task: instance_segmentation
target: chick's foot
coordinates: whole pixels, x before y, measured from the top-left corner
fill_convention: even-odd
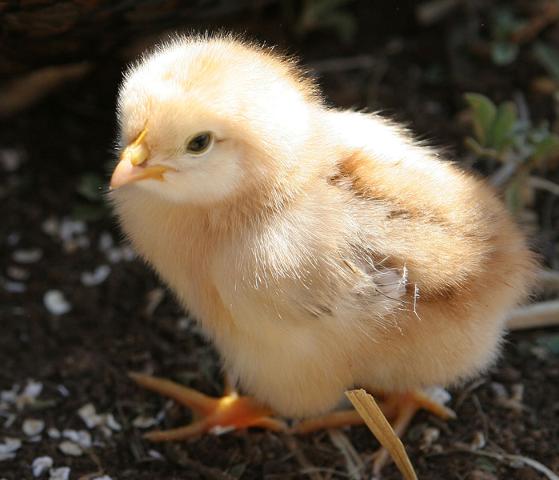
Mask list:
[[[228,392],[222,397],[217,398],[209,396],[195,390],[165,379],[137,373],[128,374],[137,384],[146,389],[170,398],[193,411],[196,419],[190,424],[179,428],[161,431],[149,432],[143,436],[150,441],[157,442],[183,440],[201,434],[240,429],[251,427],[258,427],[274,431],[283,431],[287,429],[285,423],[280,420],[271,417],[272,411],[268,408],[261,405],[250,397],[240,396],[233,392]]]
[[[381,405],[381,409],[391,424],[397,436],[401,438],[405,433],[416,413],[421,410],[426,410],[439,417],[445,420],[456,418],[455,412],[432,398],[424,392],[418,390],[406,393],[395,393],[384,395]],[[390,456],[388,452],[385,448],[381,448],[374,454],[373,467],[373,472],[374,476],[379,476],[382,470],[390,461]]]
[[[453,411],[420,391],[414,391],[406,393],[396,393],[379,395],[381,409],[391,424],[398,438],[403,436],[416,413],[420,410],[426,410],[443,419],[447,420],[456,417]],[[343,410],[333,412],[322,416],[301,421],[292,428],[293,433],[305,434],[324,429],[341,427],[362,424],[363,420],[355,410]],[[374,453],[373,468],[373,473],[378,476],[385,465],[390,461],[390,455],[384,447]]]

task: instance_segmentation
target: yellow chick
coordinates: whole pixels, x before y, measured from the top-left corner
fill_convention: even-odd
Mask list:
[[[505,314],[527,295],[536,265],[523,237],[494,193],[481,181],[417,142],[403,129],[376,115],[334,109],[325,105],[316,86],[291,60],[229,36],[179,37],[146,55],[126,73],[118,101],[121,154],[111,180],[113,203],[123,229],[141,256],[154,268],[198,321],[222,356],[225,372],[253,398],[230,395],[215,400],[170,382],[141,375],[133,376],[142,385],[170,396],[194,409],[203,418],[184,428],[150,435],[155,441],[182,438],[219,426],[284,428],[279,421],[266,416],[271,413],[297,418],[318,416],[334,409],[346,390],[354,386],[400,395],[431,385],[454,383],[479,373],[495,360],[503,334]]]

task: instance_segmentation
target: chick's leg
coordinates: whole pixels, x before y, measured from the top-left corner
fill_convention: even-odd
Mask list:
[[[276,431],[286,431],[286,426],[282,421],[272,418],[270,409],[259,404],[250,397],[240,396],[227,387],[226,394],[219,398],[211,397],[197,391],[168,380],[137,373],[131,373],[130,377],[141,387],[170,398],[192,410],[197,419],[190,424],[180,428],[162,431],[155,431],[145,434],[145,438],[151,441],[157,442],[181,440],[205,433],[222,430],[239,429],[250,427],[258,427]]]
[[[433,399],[422,391],[413,391],[406,393],[394,393],[385,395],[381,405],[383,412],[390,422],[396,435],[401,438],[405,433],[410,424],[417,412],[423,409],[445,420],[456,418],[454,411]],[[373,475],[379,476],[383,468],[390,460],[390,456],[388,452],[385,448],[381,448],[374,454],[373,467]]]
[[[452,410],[437,402],[421,391],[405,393],[384,394],[379,396],[381,400],[380,406],[384,414],[390,422],[395,432],[399,437],[403,436],[416,413],[423,409],[428,411],[445,420],[457,417]],[[299,422],[293,429],[294,433],[304,434],[323,429],[362,424],[363,420],[355,410],[334,411],[329,414]],[[381,448],[375,454],[373,464],[373,471],[377,476],[390,459],[387,449]]]

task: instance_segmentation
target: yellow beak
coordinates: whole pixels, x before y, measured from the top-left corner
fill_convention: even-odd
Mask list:
[[[144,141],[147,132],[147,128],[144,129],[133,142],[126,147],[121,154],[119,162],[113,172],[110,183],[110,188],[115,189],[127,184],[146,179],[164,180],[163,174],[171,168],[162,165],[146,166],[145,163],[149,156],[149,150]]]

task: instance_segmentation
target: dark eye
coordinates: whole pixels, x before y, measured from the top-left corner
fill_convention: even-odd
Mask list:
[[[186,149],[188,153],[197,154],[203,153],[208,150],[211,146],[213,142],[213,135],[209,132],[198,133],[187,142]]]

